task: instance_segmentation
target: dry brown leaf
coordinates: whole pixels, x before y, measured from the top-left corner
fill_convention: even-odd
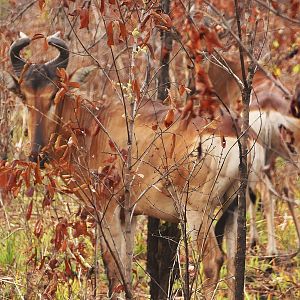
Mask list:
[[[33,200],[31,200],[28,206],[26,214],[26,219],[27,221],[31,218],[33,206]]]
[[[82,221],[77,221],[73,226],[74,232],[73,230],[73,234],[74,238],[76,238],[80,236],[80,235],[84,235],[86,236],[88,235],[87,231],[87,227],[86,222]]]
[[[66,90],[64,88],[60,88],[60,89],[56,94],[54,100],[54,104],[59,104],[61,100],[62,100],[66,93]]]
[[[120,20],[118,21],[120,30],[120,36],[124,42],[127,38],[128,34],[126,27],[126,25]]]
[[[223,48],[223,44],[222,46],[221,42],[218,37],[217,33],[213,30],[214,31],[210,31],[206,34],[205,35],[205,39],[208,53],[212,53],[215,47]]]
[[[137,80],[137,79],[134,79],[132,82],[132,87],[134,92],[135,92],[137,99],[137,100],[139,103],[141,99],[140,90],[139,84]]]
[[[72,269],[71,266],[69,259],[65,259],[65,271],[67,276],[70,277],[73,275]]]
[[[110,21],[107,26],[106,28],[107,36],[107,44],[110,48],[113,44],[114,46],[113,30],[113,23],[114,22]]]
[[[100,3],[100,11],[101,15],[104,15],[105,9],[105,0],[101,0]]]
[[[112,151],[115,152],[117,151],[115,150],[117,150],[115,145],[113,141],[111,140],[109,140],[109,145]]]
[[[68,82],[68,86],[74,88],[79,88],[80,87],[80,83],[76,82]]]
[[[34,231],[34,235],[39,239],[43,236],[43,224],[42,219],[38,219],[35,225]]]
[[[174,110],[175,109],[170,109],[167,114],[164,120],[164,124],[166,128],[170,127],[173,124],[175,115]]]
[[[80,13],[80,25],[79,29],[87,28],[88,30],[89,22],[89,9],[84,7],[85,8],[81,8]]]
[[[152,129],[152,130],[156,131],[158,127],[158,123],[154,123],[154,125],[153,123],[151,127]]]
[[[35,183],[37,184],[41,184],[42,182],[43,177],[42,177],[40,169],[40,164],[36,164],[34,169],[35,175]]]
[[[45,36],[43,34],[39,33],[35,34],[34,35],[31,39],[31,41],[37,40],[38,39],[45,38]]]
[[[49,46],[48,43],[47,38],[44,38],[43,43],[43,47],[44,51],[47,51]]]

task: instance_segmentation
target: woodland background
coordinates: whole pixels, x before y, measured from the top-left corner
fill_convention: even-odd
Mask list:
[[[21,31],[36,39],[23,53],[23,57],[33,62],[44,62],[55,56],[55,50],[48,46],[44,38],[60,30],[71,51],[68,74],[83,66],[96,65],[99,69],[80,90],[82,95],[92,101],[108,101],[113,97],[118,97],[121,85],[125,93],[131,91],[128,78],[128,65],[131,52],[136,50],[135,78],[133,92],[137,95],[142,91],[146,76],[150,75],[147,96],[158,98],[157,83],[163,58],[170,54],[169,72],[170,84],[164,103],[185,106],[189,93],[194,93],[194,97],[203,97],[202,101],[208,101],[208,108],[213,109],[210,101],[201,94],[203,87],[209,84],[204,67],[200,67],[205,55],[209,56],[217,52],[228,58],[237,50],[238,44],[230,33],[236,32],[234,2],[221,0],[202,1],[170,0],[170,12],[163,11],[159,1],[107,0],[80,1],[62,0],[38,0],[32,1],[0,0],[0,65],[3,70],[12,71],[8,57],[8,49]],[[23,123],[23,108],[19,101],[1,85],[0,94],[0,157],[10,162],[12,178],[8,181],[0,174],[1,201],[0,218],[0,299],[105,299],[107,294],[107,284],[104,269],[100,259],[100,251],[93,218],[83,214],[82,205],[72,194],[68,194],[56,177],[49,174],[39,181],[40,171],[21,162],[28,156],[28,143]],[[300,58],[299,54],[300,40],[300,6],[298,0],[272,1],[257,0],[243,2],[252,5],[241,26],[245,35],[256,23],[257,29],[256,49],[263,49],[259,59],[268,72],[281,80],[288,90],[293,94],[300,75]],[[265,256],[266,230],[262,207],[257,213],[260,244],[254,249],[247,248],[246,271],[246,299],[300,299],[300,254],[291,259],[283,257],[268,260]],[[147,218],[141,217],[137,231],[134,257],[133,284],[137,299],[149,299],[149,277],[146,271],[147,249]],[[293,221],[283,200],[278,198],[275,219],[277,240],[281,253],[291,253],[299,247]],[[296,190],[295,199],[300,199],[298,174],[287,174],[286,163],[279,158],[273,183],[280,194],[282,178],[292,175],[294,179],[291,183]],[[226,299],[226,284],[221,278],[216,299]],[[174,299],[182,299],[180,279],[174,282]],[[173,42],[172,51],[161,39],[165,32],[169,33]],[[201,279],[201,273],[196,275],[192,265],[189,271],[191,276],[197,276]],[[222,278],[226,278],[226,266],[221,271]],[[14,180],[19,175],[20,181]]]

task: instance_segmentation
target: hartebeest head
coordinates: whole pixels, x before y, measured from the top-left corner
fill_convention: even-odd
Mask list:
[[[260,140],[265,144],[267,152],[275,154],[295,163],[299,162],[300,148],[300,125],[299,100],[300,98],[297,89],[293,98],[290,102],[286,99],[286,94],[270,80],[266,78],[263,73],[263,76],[260,83],[254,86],[255,93],[253,95],[252,102],[250,108],[250,122],[251,126],[258,135]]]
[[[20,56],[20,51],[31,43],[31,39],[26,35],[21,32],[20,38],[13,43],[10,48],[9,54],[13,69],[16,76],[6,73],[2,76],[8,89],[14,92],[20,97],[28,108],[28,131],[30,142],[30,154],[29,159],[36,162],[40,152],[48,143],[52,134],[57,132],[60,123],[63,104],[64,101],[60,101],[58,105],[53,102],[59,89],[58,84],[57,68],[67,68],[69,59],[69,52],[68,47],[64,41],[60,38],[59,32],[51,36],[47,37],[48,44],[58,49],[59,53],[57,57],[47,63],[41,64],[27,64],[25,60]],[[83,82],[88,73],[84,67],[75,72],[73,76],[76,79],[71,81]],[[41,159],[41,165],[48,158],[44,155]]]

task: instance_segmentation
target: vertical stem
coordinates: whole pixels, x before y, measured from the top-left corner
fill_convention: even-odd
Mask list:
[[[10,132],[9,125],[9,115],[8,106],[9,108],[8,101],[7,92],[0,90],[0,100],[1,98],[0,105],[0,155],[0,159],[3,160],[7,160],[8,147],[9,143]],[[0,84],[4,84],[1,81]]]
[[[127,157],[124,170],[125,177],[124,184],[125,185],[124,198],[125,229],[126,254],[125,271],[126,299],[132,299],[133,297],[131,280],[132,274],[133,248],[133,242],[132,225],[133,207],[131,201],[131,188],[133,180],[132,173],[132,144],[134,133],[134,125],[135,119],[137,112],[137,97],[132,95],[133,96],[128,98],[129,102],[129,113],[126,108],[127,105],[124,100],[125,115],[128,126],[127,129],[127,133],[128,137],[127,142]],[[135,57],[137,51],[138,43],[136,38],[131,53],[131,57],[129,79],[128,83],[132,84],[136,80],[135,71],[136,58]],[[123,18],[119,4],[117,1],[121,17],[125,26],[125,22]],[[138,30],[140,30],[140,23],[138,26]],[[142,10],[142,15],[144,12]],[[128,48],[127,41],[126,43]]]
[[[134,123],[136,112],[136,103],[137,99],[135,97],[130,99],[129,108],[129,114],[125,113],[128,124],[127,132],[128,136],[127,143],[127,158],[125,163],[124,174],[125,178],[124,183],[125,187],[124,196],[124,203],[125,225],[125,233],[126,251],[125,274],[126,295],[126,299],[132,299],[132,287],[131,283],[132,271],[133,247],[133,243],[132,226],[131,221],[133,209],[131,202],[131,184],[133,179],[131,174],[132,166],[132,144],[134,129]],[[135,78],[134,70],[135,64],[135,54],[137,46],[136,41],[133,46],[133,50],[131,54],[131,61],[129,77],[129,83],[132,83]],[[126,108],[126,102],[125,105]]]
[[[237,24],[238,34],[240,40],[239,47],[240,59],[242,71],[242,77],[244,86],[242,92],[242,102],[243,106],[242,119],[242,124],[241,128],[242,134],[239,144],[240,156],[239,154],[240,162],[239,166],[240,180],[240,186],[238,196],[237,242],[237,245],[235,261],[235,299],[237,300],[244,299],[244,284],[245,270],[246,248],[246,191],[248,180],[248,173],[247,154],[248,150],[247,146],[248,138],[247,130],[249,127],[249,107],[252,84],[252,80],[254,73],[255,67],[253,63],[250,64],[247,77],[244,57],[244,51],[242,45],[243,42],[240,18],[244,19],[244,9],[242,15],[239,5],[238,1],[235,0],[235,11]]]
[[[248,172],[247,171],[247,144],[248,136],[246,131],[249,123],[249,97],[247,81],[245,69],[243,48],[239,44],[239,49],[242,72],[242,77],[244,85],[242,92],[242,102],[243,106],[242,119],[242,127],[241,129],[244,134],[241,138],[239,145],[240,155],[239,154],[240,162],[239,166],[240,184],[238,198],[237,239],[237,245],[235,261],[235,300],[244,299],[244,284],[245,268],[246,246],[246,192]],[[235,9],[238,32],[240,43],[242,43],[242,36],[240,20],[240,11],[238,1],[235,0]]]
[[[132,292],[131,294],[132,288],[131,284],[132,266],[133,248],[131,220],[132,211],[132,207],[130,199],[131,199],[131,188],[130,190],[131,177],[130,173],[131,169],[131,160],[132,138],[128,142],[128,154],[125,169],[125,191],[124,195],[125,201],[124,205],[125,211],[125,230],[126,252],[125,275],[125,285],[127,286],[126,293],[126,299],[132,299]],[[133,128],[133,119],[129,124],[129,129],[132,134]]]
[[[190,298],[190,285],[189,266],[189,247],[188,238],[187,227],[186,210],[186,206],[183,215],[183,219],[181,222],[181,230],[183,237],[184,246],[185,252],[185,265],[184,284],[184,298],[185,300],[189,300]],[[187,193],[187,197],[188,199],[188,195]]]
[[[94,294],[93,292],[94,299],[97,299],[97,287],[98,269],[98,247],[100,247],[99,242],[99,225],[100,224],[96,223],[95,230],[95,240],[94,257],[94,268],[95,272],[94,276]]]
[[[161,30],[161,48],[160,65],[161,67],[158,78],[158,99],[162,101],[168,96],[168,90],[170,87],[169,70],[169,66],[170,56],[172,49],[172,37],[171,33],[167,31]],[[170,10],[170,0],[161,0],[161,6],[164,13],[169,14]]]
[[[158,297],[159,289],[157,280],[159,280],[159,266],[157,258],[158,250],[158,233],[160,222],[160,220],[156,218],[150,217],[148,217],[148,223],[147,228],[148,232],[147,237],[147,272],[149,273],[150,277],[150,281],[149,285],[150,289],[150,293],[151,299],[157,299]]]
[[[249,121],[249,107],[247,104],[247,98],[248,100],[250,95],[247,91],[243,91],[243,109],[242,128],[243,136],[241,137],[240,150],[240,163],[239,167],[240,177],[240,186],[238,195],[238,199],[237,240],[237,246],[235,262],[236,271],[235,274],[235,299],[244,299],[244,280],[245,268],[246,246],[246,192],[248,177],[247,154],[247,144],[248,136],[246,131],[248,127]]]

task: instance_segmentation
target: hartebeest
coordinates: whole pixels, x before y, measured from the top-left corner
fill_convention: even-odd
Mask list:
[[[271,89],[275,87],[270,80],[268,82],[268,89],[255,89],[256,95],[253,95],[252,102],[250,106],[249,121],[251,128],[257,135],[259,144],[263,145],[263,150],[253,163],[249,176],[248,186],[255,190],[262,187],[268,190],[261,196],[265,196],[262,200],[264,207],[267,220],[268,244],[267,252],[270,256],[276,254],[276,247],[274,235],[274,204],[269,197],[269,188],[265,182],[268,178],[266,172],[266,166],[269,162],[271,155],[279,156],[293,163],[294,165],[298,163],[299,154],[300,124],[299,115],[294,112],[299,112],[299,107],[300,103],[296,102],[291,103],[284,99],[283,95],[276,93]],[[237,227],[237,205],[234,201],[232,204],[219,220],[216,226],[216,234],[221,244],[223,231],[225,228],[225,234],[227,246],[228,274],[235,274],[234,260],[237,243],[236,237]],[[256,230],[255,219],[256,211],[252,202],[250,204],[250,238],[256,238],[253,229]],[[290,203],[289,207],[295,222],[297,233],[299,232],[299,222],[295,213],[292,203]],[[258,72],[256,79],[259,80],[262,73]],[[231,291],[234,288],[233,283],[229,284]],[[265,190],[260,190],[261,193]]]
[[[291,161],[291,157],[288,152],[283,153],[279,150],[270,146],[271,138],[278,138],[277,135],[273,136],[274,130],[270,131],[269,120],[264,120],[267,122],[262,125],[260,136],[260,140],[264,144],[265,152],[261,163],[265,166],[261,166],[256,170],[252,170],[257,174],[258,178],[250,178],[248,186],[251,201],[249,201],[250,225],[250,244],[254,246],[258,241],[258,236],[255,222],[256,220],[256,207],[255,209],[256,194],[260,192],[267,223],[267,234],[268,238],[267,251],[267,255],[271,256],[278,254],[275,237],[274,212],[274,201],[271,196],[269,190],[272,186],[269,172],[272,167],[272,161],[282,153],[283,158]],[[260,111],[263,115],[270,111],[278,112],[282,115],[287,116],[293,116],[293,111],[295,114],[295,102],[291,103],[287,99],[287,91],[281,82],[277,79],[268,78],[262,70],[258,70],[254,76],[252,98],[250,106],[250,116]],[[215,63],[210,63],[208,67],[208,73],[211,79],[217,94],[225,105],[235,111],[240,109],[239,99],[240,97],[240,89],[234,77],[241,78],[241,69],[240,64],[232,60],[218,58],[224,66],[222,67]],[[298,245],[300,245],[300,223],[296,215],[293,202],[287,202],[294,220],[298,237]],[[283,190],[287,193],[287,186]],[[269,130],[267,135],[264,130]],[[295,99],[299,100],[296,94]]]
[[[291,131],[282,127],[281,130],[285,138],[291,139],[283,152],[274,146],[272,139],[277,139],[276,134],[274,137],[271,126],[272,122],[272,114],[268,113],[264,124],[262,124],[261,134],[265,148],[265,163],[264,172],[260,175],[261,179],[259,183],[251,182],[249,184],[250,188],[255,192],[259,191],[262,196],[262,201],[267,221],[267,230],[268,236],[267,253],[269,256],[278,254],[275,237],[274,210],[274,201],[270,195],[271,177],[270,172],[273,166],[275,158],[280,156],[295,165],[298,161],[298,156],[292,152],[296,150],[293,145],[297,128]],[[273,112],[273,115],[280,114],[281,118],[298,117],[297,112],[299,104],[294,101],[286,100],[287,96],[280,87],[281,83],[277,79],[272,80],[268,79],[262,71],[258,71],[254,77],[253,86],[253,93],[250,108],[252,111]],[[254,245],[258,238],[255,221],[255,203],[250,200],[250,241]],[[298,237],[298,246],[300,241],[300,224],[295,212],[294,203],[288,201],[288,205],[294,220]],[[255,199],[254,194],[251,199]]]
[[[200,116],[187,120],[177,111],[151,100],[144,100],[137,104],[137,114],[134,123],[134,139],[132,153],[130,200],[134,215],[144,214],[173,222],[179,222],[180,218],[186,218],[188,232],[196,243],[204,265],[204,270],[207,280],[204,284],[207,297],[214,290],[223,261],[223,254],[218,245],[212,224],[217,207],[228,206],[238,187],[239,148],[237,142],[238,125],[231,116],[220,111],[212,121]],[[67,95],[57,103],[54,99],[60,86],[56,68],[66,68],[68,63],[68,49],[66,43],[56,34],[47,38],[49,44],[57,48],[60,52],[59,56],[50,62],[42,65],[33,64],[24,68],[26,63],[19,55],[21,49],[30,44],[30,39],[23,35],[10,47],[10,57],[17,78],[6,73],[4,75],[8,88],[21,96],[29,111],[29,125],[28,129],[31,146],[30,160],[43,163],[47,160],[51,163],[60,163],[64,173],[71,176],[68,185],[86,205],[95,209],[101,217],[103,260],[106,266],[111,295],[121,280],[120,273],[126,256],[123,217],[124,186],[122,174],[127,156],[127,128],[124,116],[124,104],[114,101],[90,106],[86,104],[79,109],[77,100]],[[255,162],[255,155],[263,151],[262,146],[255,141],[260,138],[254,132],[249,139],[249,160]],[[70,81],[82,82],[92,68],[78,70]],[[280,137],[280,128],[289,128],[298,124],[298,119],[283,120],[283,127],[273,128]],[[67,146],[68,153],[63,155],[54,149],[58,141]],[[166,115],[174,114],[171,123],[166,124]],[[66,155],[69,158],[66,165]]]

